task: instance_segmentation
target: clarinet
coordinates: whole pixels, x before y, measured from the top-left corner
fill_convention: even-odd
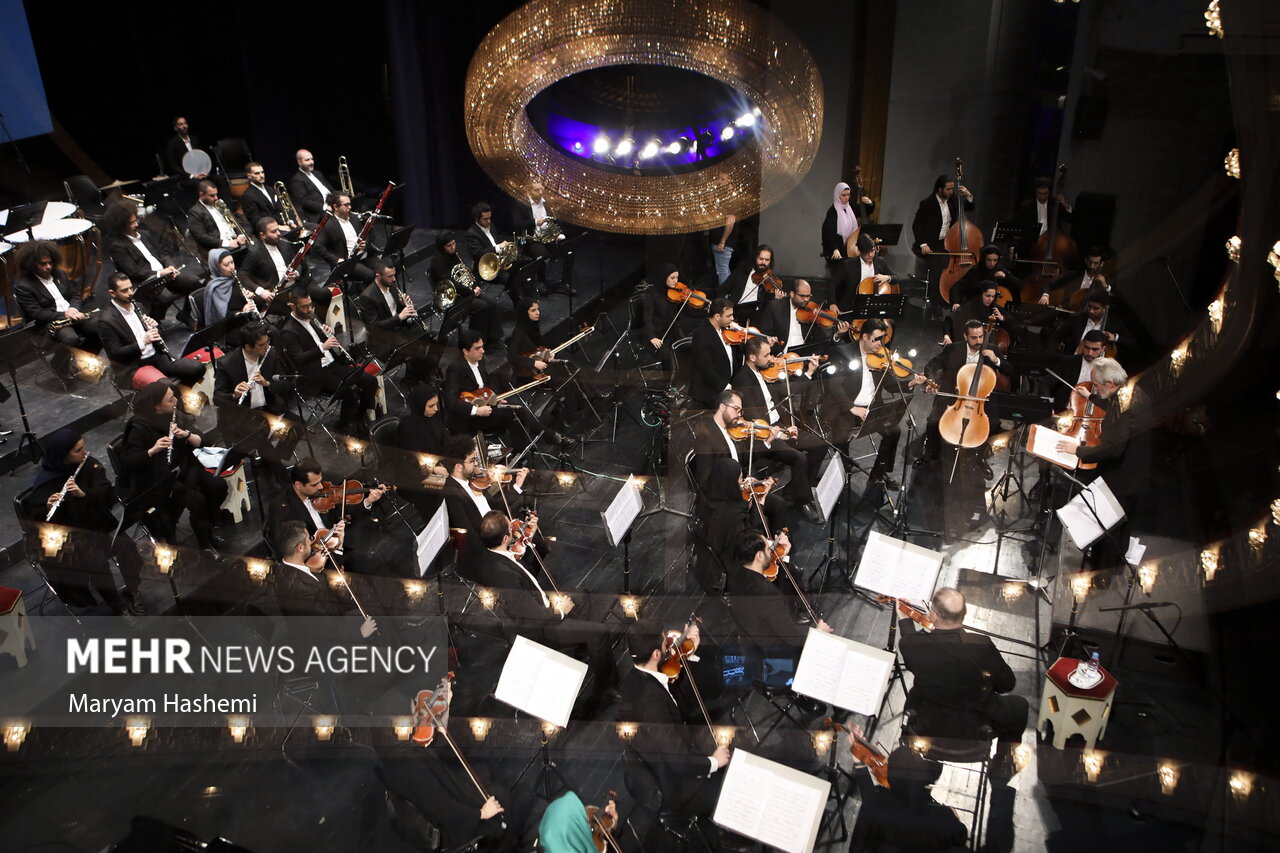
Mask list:
[[[244,286],[236,274],[233,278],[243,297],[246,301],[246,304],[252,308],[252,312],[258,320],[262,320],[263,316],[256,303],[256,299],[254,293]]]
[[[152,317],[142,314],[135,302],[132,306],[144,328],[149,330],[158,328],[158,324]],[[168,354],[167,346],[162,338],[152,344],[153,348],[158,352]]]
[[[77,467],[60,491],[56,500],[49,510],[46,516],[46,523],[52,519],[68,493],[70,484],[80,472],[88,459],[88,455]]]
[[[248,386],[237,401],[237,405],[243,404],[250,398],[251,392],[256,383],[251,375],[246,382]],[[260,363],[259,372],[264,366],[271,349],[269,344]]]
[[[407,306],[416,309],[408,292],[402,292],[399,288],[393,287],[393,292],[401,309]],[[423,331],[429,332],[430,330],[425,318],[415,313],[415,316],[410,320],[416,322]]]
[[[168,433],[171,442],[168,448],[166,448],[166,463],[172,465],[173,445],[173,438],[176,430],[177,404],[175,401],[175,407],[172,415]]]
[[[326,337],[334,337],[337,344],[337,350],[349,363],[354,363],[354,360],[337,339],[330,327],[324,324],[320,324],[313,319],[312,322]]]

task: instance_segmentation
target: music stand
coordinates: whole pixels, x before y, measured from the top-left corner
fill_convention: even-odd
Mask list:
[[[840,313],[848,313],[858,319],[872,318],[891,319],[895,320],[901,318],[905,311],[906,296],[901,294],[856,294],[853,299],[853,304],[849,310]]]
[[[385,257],[396,256],[397,268],[405,274],[405,280],[406,288],[411,279],[407,266],[403,260],[403,254],[417,226],[408,225],[399,228],[395,228],[389,233],[386,244],[381,254]]]
[[[992,229],[990,241],[992,244],[1019,245],[1031,240],[1033,236],[1038,236],[1039,230],[1039,225],[1029,225],[1008,221],[997,221]]]
[[[21,460],[24,450],[28,450],[32,463],[38,463],[42,454],[41,448],[36,436],[32,430],[28,414],[22,397],[16,369],[20,361],[25,361],[24,354],[28,353],[31,347],[28,329],[19,325],[6,331],[0,338],[0,364],[9,374],[17,401],[23,429],[14,459]],[[18,465],[16,460],[10,472],[11,476],[16,473]],[[9,397],[5,392],[4,399]]]
[[[200,350],[207,350],[211,364],[214,360],[214,350],[223,339],[228,320],[224,320],[201,328],[191,335],[184,346],[182,354],[184,358],[189,355]]]
[[[631,594],[629,581],[630,569],[629,547],[631,539],[631,527],[643,508],[643,497],[640,490],[640,482],[629,475],[606,509],[600,512],[607,539],[611,547],[616,548],[620,540],[623,546],[624,557],[623,574],[623,594]]]
[[[341,261],[332,267],[322,287],[332,287],[333,283],[341,280],[345,280],[349,274],[362,260],[358,258],[352,257]]]
[[[870,223],[860,224],[860,233],[874,240],[879,239],[880,245],[885,246],[895,246],[899,244],[904,225],[900,223]]]
[[[568,314],[573,315],[573,307],[574,289],[572,283],[573,271],[578,248],[587,236],[586,231],[560,241],[558,241],[548,246],[551,258],[559,257],[563,260],[561,275],[561,285],[566,289],[568,296]]]

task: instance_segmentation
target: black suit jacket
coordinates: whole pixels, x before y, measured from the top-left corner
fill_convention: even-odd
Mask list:
[[[499,391],[504,389],[495,384],[483,361],[477,366],[484,385],[478,385],[470,368],[460,354],[456,354],[445,369],[444,395],[443,404],[447,418],[446,423],[452,433],[472,433],[485,430],[494,419],[474,416],[471,405],[461,400],[459,394],[464,391],[475,391],[482,387],[489,387]]]
[[[471,260],[473,271],[480,258],[485,254],[496,251],[489,240],[477,225],[473,222],[463,235],[463,243]],[[506,238],[499,231],[495,224],[491,223],[490,232],[495,242],[501,244]]]
[[[112,362],[121,366],[132,366],[141,360],[141,350],[137,343],[131,328],[114,304],[109,302],[100,313],[97,328],[104,350]],[[159,351],[158,345],[153,345]]]
[[[770,582],[761,575],[748,569],[735,566],[728,569],[726,586],[734,619],[744,636],[761,647],[790,646],[798,653],[806,640],[808,627],[795,621],[791,601],[778,586],[786,581],[780,578],[777,582]]]
[[[1035,198],[1030,198],[1019,202],[1014,219],[1017,224],[1038,229],[1037,206]],[[1053,213],[1052,204],[1058,204],[1057,221],[1059,228],[1065,224],[1071,222],[1071,214],[1060,202],[1050,199],[1047,211],[1051,217]],[[1033,231],[1029,243],[1034,244],[1039,235]]]
[[[324,228],[316,238],[312,248],[313,252],[332,267],[350,256],[347,247],[347,239],[337,217],[330,217]],[[349,221],[358,236],[360,232],[362,224],[353,217]]]
[[[187,227],[192,238],[201,249],[206,252],[210,250],[223,247],[223,242],[214,216],[221,216],[216,210],[212,211],[203,204],[197,201],[188,211]],[[247,225],[239,215],[233,213],[246,233],[250,233]]]
[[[690,394],[694,401],[708,408],[714,407],[718,396],[729,384],[732,377],[741,363],[741,355],[737,348],[730,347],[731,357],[727,359],[720,334],[708,321],[700,321],[694,330],[691,343],[692,372]]]
[[[694,728],[687,725],[677,701],[656,678],[632,665],[625,665],[619,675],[621,697],[618,709],[618,721],[640,723],[631,746],[657,775],[665,791],[678,791],[690,777],[711,775],[711,765],[707,754],[700,751],[694,741]],[[682,679],[672,686],[674,691],[688,679]]]
[[[301,569],[276,561],[273,567],[273,584],[277,606],[284,616],[323,616],[339,618],[355,608],[349,595],[345,600],[330,585],[323,572],[308,578]]]
[[[182,160],[188,150],[181,137],[176,133],[166,141],[164,150],[166,166],[170,175],[188,177],[187,173],[182,167]],[[189,134],[188,138],[191,144],[191,150],[204,148],[200,138],[194,134]]]
[[[916,631],[908,620],[903,620],[898,646],[906,667],[914,675],[914,683],[908,699],[909,705],[917,706],[925,704],[957,711],[981,711],[994,693],[1007,693],[1015,687],[1015,675],[989,638],[960,629],[936,629],[932,632]]]
[[[924,372],[939,385],[940,391],[957,393],[956,380],[959,370],[966,362],[967,344],[962,340],[944,347],[927,365]],[[983,362],[999,372],[1009,374],[1008,359],[1001,359],[998,368],[991,359],[999,357],[992,346],[983,349]]]
[[[324,211],[325,198],[307,175],[299,169],[290,177],[288,187],[291,198],[298,209],[300,214],[310,221],[318,221]],[[330,192],[334,191],[332,184],[318,171],[313,173]]]
[[[951,304],[961,304],[980,292],[982,282],[992,281],[1009,289],[1015,302],[1020,301],[1021,281],[1000,259],[995,269],[988,270],[982,263],[975,265],[955,284],[950,294]],[[994,273],[1001,271],[1005,272],[1005,278],[996,278]]]
[[[299,373],[315,375],[321,370],[320,364],[323,358],[324,352],[314,341],[300,322],[290,314],[280,325],[280,341],[294,369]],[[344,357],[335,349],[330,351],[334,358],[334,364],[346,364]],[[313,318],[310,322],[322,341],[327,337],[319,328],[319,323]]]
[[[765,383],[771,398],[767,401],[758,381],[756,372],[744,362],[733,375],[732,388],[740,394],[743,407],[742,416],[746,418],[768,420],[768,404],[773,403],[780,418],[776,425],[784,428],[788,422],[784,400],[787,388],[782,380],[772,384]],[[796,387],[799,383],[793,379],[793,391],[797,392]]]
[[[927,243],[933,251],[941,251],[943,242],[938,235],[943,221],[936,194],[932,193],[919,203],[912,225],[913,240],[912,251],[920,255],[920,244]],[[958,217],[958,196],[953,194],[948,203],[952,225]],[[973,201],[965,201],[965,212],[972,211],[974,207]],[[977,252],[980,247],[971,245],[972,251]]]
[[[536,227],[532,207],[527,196],[517,199],[513,199],[510,209],[513,229],[516,233],[532,233]],[[544,197],[543,202],[548,218],[555,218],[551,208]]]
[[[302,522],[306,526],[308,533],[314,534],[317,528],[305,506],[292,489],[291,484],[286,482],[267,512],[267,531],[273,544],[283,523],[290,521]],[[346,515],[351,517],[347,527],[347,538],[349,543],[352,526],[357,520],[365,518],[370,513],[361,502],[331,509],[319,514],[326,528],[331,528]]]
[[[140,251],[129,238],[122,235],[112,237],[109,244],[109,254],[117,270],[128,276],[136,288],[154,275],[153,270]],[[168,252],[163,251],[157,239],[145,231],[140,231],[139,236],[141,241],[157,260],[163,265],[181,266],[172,259]]]
[[[25,274],[19,278],[14,287],[14,295],[24,317],[32,326],[32,331],[43,331],[46,324],[63,317],[63,313],[56,310],[54,298],[34,276]],[[55,268],[52,273],[54,284],[72,308],[80,309],[83,303],[79,293],[70,282],[65,272]]]
[[[482,547],[468,557],[464,574],[480,585],[495,590],[498,595],[498,609],[513,621],[525,623],[536,629],[540,623],[558,624],[563,620],[552,607],[544,606],[539,591],[524,572],[507,556]],[[547,583],[541,582],[542,593],[549,597],[554,591]],[[472,537],[469,532],[468,543],[472,538],[478,539],[478,534]]]
[[[853,297],[861,279],[861,258],[856,258],[849,261],[846,268],[848,273],[840,280],[840,287],[834,295],[834,301],[846,310],[853,306]],[[872,262],[874,274],[892,276],[892,272],[886,260],[878,255]]]
[[[463,567],[469,567],[475,564],[481,554],[485,550],[479,538],[479,530],[482,519],[482,514],[468,493],[468,487],[462,485],[450,476],[446,480],[442,489],[447,508],[449,525],[454,528],[461,528],[466,530],[464,545],[460,563]]]
[[[249,412],[250,400],[240,404],[234,390],[237,385],[248,380],[247,368],[242,348],[238,348],[226,353],[215,362],[215,382],[214,401],[221,417]],[[259,369],[269,383],[271,376],[284,372],[278,346],[273,345]],[[274,391],[274,386],[264,386],[265,403],[262,410],[276,414],[284,414],[287,402]]]
[[[240,199],[241,210],[251,229],[250,233],[256,235],[258,231],[257,224],[261,217],[270,217],[280,222],[283,217],[278,197],[273,187],[264,185],[260,188],[251,181]]]
[[[239,266],[239,272],[246,282],[274,290],[279,286],[280,280],[274,263],[268,253],[266,246],[260,240],[249,248]],[[291,262],[299,250],[298,246],[282,239],[277,246],[286,265]],[[305,283],[309,277],[306,263],[300,263],[297,283]]]

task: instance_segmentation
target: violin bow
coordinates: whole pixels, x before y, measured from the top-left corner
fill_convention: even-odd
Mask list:
[[[562,593],[538,552],[536,545],[530,540],[527,550],[532,553],[537,563],[546,577],[556,595],[564,597]],[[495,478],[509,520],[514,517],[500,477]],[[559,614],[562,620],[566,614],[561,611]]]
[[[684,633],[674,643],[677,656],[680,660],[682,667],[688,676],[690,685],[705,723],[714,743],[716,741],[715,731],[693,673],[688,664],[688,658],[682,647],[682,641]]]

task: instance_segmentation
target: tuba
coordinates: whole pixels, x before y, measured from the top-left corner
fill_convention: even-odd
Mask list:
[[[215,204],[216,208],[225,221],[236,235],[245,237],[247,245],[255,245],[256,241],[245,230],[241,225],[239,220],[232,213],[224,201],[219,198]]]
[[[277,181],[274,186],[285,222],[281,223],[290,231],[297,231],[300,238],[305,239],[309,236],[309,232],[304,229],[304,224],[294,205],[290,196],[283,182]]]
[[[339,187],[341,192],[354,199],[354,191],[346,156],[340,156],[338,164]]]
[[[482,255],[477,264],[477,271],[481,279],[487,282],[492,281],[498,276],[501,271],[508,269],[514,264],[519,252],[519,246],[514,242],[509,242],[495,253],[489,252]]]

